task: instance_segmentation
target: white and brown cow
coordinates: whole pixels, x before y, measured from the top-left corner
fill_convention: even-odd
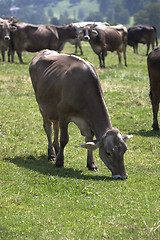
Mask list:
[[[160,47],[159,47],[155,49],[148,55],[148,56],[147,60],[148,70],[150,82],[150,97],[152,106],[153,114],[153,124],[152,126],[154,130],[159,130],[158,117],[159,106],[160,100]]]
[[[37,55],[31,62],[29,70],[35,94],[44,123],[44,127],[48,140],[48,157],[49,161],[56,160],[56,166],[61,168],[64,164],[64,149],[69,140],[68,129],[68,124],[73,121],[79,128],[82,135],[86,137],[86,143],[81,146],[88,149],[87,164],[88,169],[93,170],[97,170],[97,166],[95,160],[94,160],[92,151],[99,147],[99,156],[112,173],[114,179],[120,178],[124,179],[127,178],[124,162],[124,153],[128,150],[124,141],[129,138],[129,136],[120,134],[118,130],[112,127],[109,114],[104,99],[97,73],[93,65],[76,56],[64,54],[59,54],[55,51],[45,50],[44,52]],[[52,131],[52,124],[53,122],[54,134],[54,139],[53,144],[51,135]],[[60,143],[58,137],[59,127],[60,129]],[[95,135],[96,140],[92,141]]]
[[[126,56],[127,38],[127,29],[122,25],[118,25],[117,27],[115,26],[98,26],[94,28],[88,27],[84,28],[83,32],[85,41],[86,40],[88,40],[94,52],[98,55],[99,59],[100,67],[105,67],[105,56],[107,55],[107,51],[117,51],[118,56],[119,60],[119,64],[121,64],[121,52],[123,52],[123,54],[125,66],[127,66]]]
[[[11,42],[11,32],[15,30],[15,29],[10,23],[10,19],[4,18],[0,18],[0,48],[3,62],[4,60],[5,62],[5,52],[8,51],[8,62],[10,62],[10,58]]]
[[[109,26],[109,23],[105,22],[75,22],[77,23],[72,23],[74,27],[75,26],[76,28],[78,33],[78,37],[74,39],[70,39],[68,42],[73,45],[75,45],[75,54],[77,54],[77,49],[79,48],[82,56],[83,54],[83,52],[81,42],[82,41],[84,40],[83,35],[80,33],[82,32],[84,27],[88,26],[92,27],[95,26],[93,27],[98,26],[103,26],[101,27],[106,26],[104,27]]]

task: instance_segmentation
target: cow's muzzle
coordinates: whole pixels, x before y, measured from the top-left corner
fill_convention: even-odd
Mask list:
[[[84,41],[85,40],[89,41],[90,39],[91,38],[87,35],[85,35],[84,37]]]
[[[4,40],[9,41],[10,39],[10,37],[9,36],[6,36],[5,35]]]
[[[128,175],[127,172],[125,176],[117,175],[112,175],[112,176],[114,180],[123,179],[121,180],[126,179],[128,178]]]

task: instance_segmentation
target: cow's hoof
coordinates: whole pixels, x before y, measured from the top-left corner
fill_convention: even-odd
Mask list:
[[[154,125],[154,123],[152,126],[153,130],[159,130],[159,126],[158,125]]]
[[[55,166],[56,168],[60,168],[64,167],[64,164],[62,163],[58,163],[56,162]]]
[[[99,171],[98,170],[98,168],[96,167],[88,167],[88,170],[95,172]]]

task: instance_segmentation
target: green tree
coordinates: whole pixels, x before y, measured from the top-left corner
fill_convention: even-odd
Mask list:
[[[99,7],[100,11],[102,14],[106,14],[106,12],[107,12],[110,7],[111,9],[111,7],[113,4],[114,0],[100,0],[98,1],[99,3]]]
[[[156,26],[156,25],[160,26],[160,3],[151,3],[153,4],[149,4],[147,8],[147,12],[149,17],[149,20],[151,24]]]
[[[114,6],[114,11],[116,14],[115,13],[115,17],[114,21],[124,24],[127,24],[129,21],[129,13],[127,9],[126,10],[120,1],[118,2],[116,2]]]
[[[123,0],[123,4],[126,9],[128,9],[129,13],[132,15],[137,12],[141,10],[144,10],[146,6],[150,1],[151,0]]]
[[[137,24],[146,24],[153,25],[157,28],[159,36],[160,36],[160,4],[158,3],[152,3],[147,6],[146,10],[142,11],[140,11],[134,15],[134,23]]]
[[[139,13],[134,14],[134,24],[148,24],[149,22],[149,16],[147,11],[146,10],[142,10],[138,12]]]
[[[103,16],[100,12],[90,12],[90,14],[86,17],[84,21],[96,21],[94,22],[99,21],[105,21],[104,17]]]
[[[12,4],[12,0],[3,0],[1,1],[0,2],[0,16],[3,17],[9,17],[11,13],[10,10]]]

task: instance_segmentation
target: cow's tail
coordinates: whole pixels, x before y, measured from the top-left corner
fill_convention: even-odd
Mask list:
[[[158,47],[158,39],[156,34],[156,47]]]
[[[157,32],[157,28],[154,26],[152,26],[155,32],[155,35],[156,47],[158,47],[158,43]]]

